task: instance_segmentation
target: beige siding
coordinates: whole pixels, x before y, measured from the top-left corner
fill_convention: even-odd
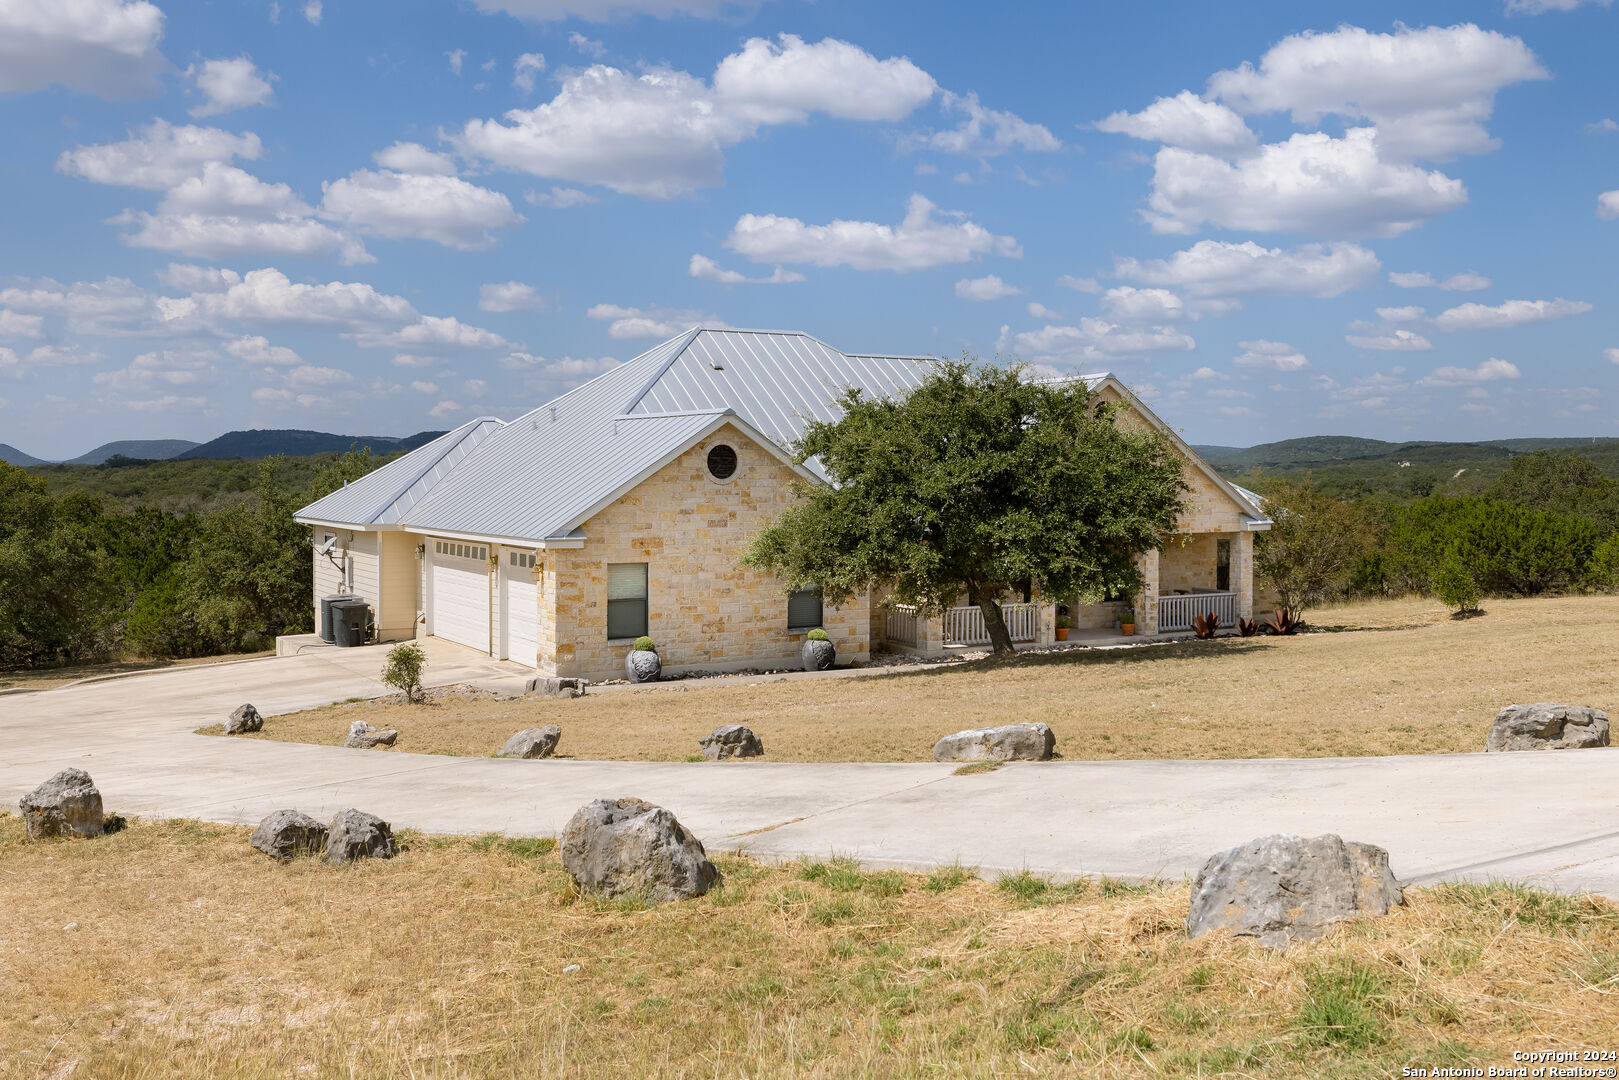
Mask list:
[[[549,551],[541,581],[540,659],[543,670],[592,678],[619,677],[630,642],[608,642],[606,630],[606,571],[610,563],[645,562],[649,568],[649,630],[668,668],[716,669],[795,664],[804,633],[787,631],[787,599],[776,580],[744,569],[737,562],[751,536],[792,504],[792,470],[728,425],[678,458],[582,526],[588,539],[582,549]],[[840,663],[869,655],[870,607],[862,596],[837,609],[826,603],[824,627],[838,649]],[[717,483],[708,476],[705,465],[708,448],[721,442],[735,447],[741,463],[731,482]]]
[[[351,534],[353,539],[348,542],[346,553],[353,558],[354,564],[352,591],[366,600],[376,612],[380,594],[380,553],[379,534],[356,531]]]
[[[389,641],[414,637],[416,619],[420,606],[417,590],[419,578],[415,548],[419,541],[412,535],[399,532],[379,533],[380,545],[379,585],[376,616],[379,640]]]

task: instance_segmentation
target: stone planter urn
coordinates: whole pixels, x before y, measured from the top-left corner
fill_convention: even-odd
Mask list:
[[[636,641],[633,649],[626,655],[625,662],[626,678],[633,683],[643,683],[655,681],[660,677],[662,668],[661,661],[650,638],[642,637]]]
[[[803,646],[801,654],[804,670],[808,671],[827,670],[834,666],[836,657],[835,647],[824,631],[817,629],[810,632]]]

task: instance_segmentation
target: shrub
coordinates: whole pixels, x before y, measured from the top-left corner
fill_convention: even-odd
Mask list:
[[[829,636],[822,628],[816,628],[809,631],[807,635],[807,640],[822,641],[829,640]]]
[[[425,654],[418,644],[411,642],[396,646],[389,651],[381,676],[382,683],[400,689],[410,701],[415,702],[422,700],[422,677],[426,662]]]
[[[1445,556],[1434,573],[1433,580],[1434,590],[1440,600],[1459,614],[1463,614],[1477,610],[1480,595],[1478,585],[1462,558],[1453,550]]]
[[[1489,595],[1534,595],[1571,586],[1584,579],[1598,540],[1598,528],[1583,518],[1546,511],[1529,510],[1514,504],[1481,497],[1446,498],[1435,497],[1395,510],[1385,546],[1390,587],[1420,592],[1434,591],[1434,576],[1447,555],[1455,553],[1469,569],[1481,593]]]
[[[636,639],[632,647],[634,651],[656,651],[656,646],[653,640],[649,636],[643,635]]]

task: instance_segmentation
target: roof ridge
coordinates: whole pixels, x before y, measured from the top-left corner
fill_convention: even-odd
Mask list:
[[[659,364],[654,372],[632,396],[628,402],[619,410],[619,414],[626,414],[632,411],[690,346],[697,336],[703,332],[703,327],[699,325],[691,328],[642,354],[647,355],[667,346],[671,346],[671,351]],[[678,347],[672,347],[682,337]]]

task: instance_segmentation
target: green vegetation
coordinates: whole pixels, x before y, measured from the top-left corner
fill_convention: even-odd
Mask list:
[[[649,651],[656,652],[656,647],[655,642],[648,636],[643,635],[635,640],[632,647],[634,651]]]
[[[398,645],[389,650],[380,678],[384,685],[395,687],[403,692],[410,701],[417,702],[422,698],[422,677],[426,664],[425,653],[415,641]]]
[[[1014,651],[998,602],[1005,593],[1028,594],[1036,582],[1052,595],[1132,593],[1140,583],[1135,557],[1165,544],[1184,505],[1182,459],[1162,433],[1115,426],[1116,406],[1099,401],[1085,383],[1029,381],[1023,369],[964,361],[940,363],[922,383],[901,399],[868,397],[853,389],[840,398],[841,419],[810,423],[795,448],[798,459],[819,458],[833,483],[800,483],[795,490],[801,501],[754,538],[743,563],[781,578],[786,589],[821,587],[833,599],[876,588],[891,588],[895,600],[934,613],[963,595],[981,610],[995,654]]]
[[[816,628],[809,631],[806,636],[808,640],[821,641],[825,641],[830,640],[829,636],[824,629]]]
[[[1453,551],[1446,555],[1435,572],[1433,582],[1435,592],[1440,600],[1460,614],[1464,614],[1477,610],[1480,594],[1475,578],[1457,552]]]
[[[261,647],[273,635],[310,629],[312,567],[307,530],[290,516],[300,506],[370,471],[378,462],[362,451],[310,463],[270,457],[257,462],[166,462],[138,467],[142,470],[172,466],[248,470],[252,478],[243,490],[205,510],[177,510],[145,502],[155,491],[137,483],[127,498],[86,486],[51,489],[50,474],[68,468],[79,474],[118,475],[122,467],[53,466],[28,470],[0,464],[0,668],[34,668],[126,655],[189,657]]]

